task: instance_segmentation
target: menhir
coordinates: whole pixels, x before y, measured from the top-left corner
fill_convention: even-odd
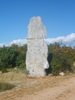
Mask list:
[[[46,75],[45,69],[48,69],[49,67],[49,65],[47,59],[48,48],[44,40],[44,38],[46,35],[46,29],[42,22],[40,17],[32,17],[30,20],[30,22],[28,28],[28,32],[27,43],[27,47],[26,62],[26,67],[29,72],[29,76],[32,77],[45,77]]]

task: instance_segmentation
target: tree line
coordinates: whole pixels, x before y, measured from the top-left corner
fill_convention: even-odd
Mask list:
[[[58,43],[56,43],[48,45],[48,59],[49,67],[48,72],[54,74],[52,75],[57,75],[61,72],[65,72],[66,73],[71,72],[75,72],[75,48],[64,46],[66,45],[62,46]],[[0,47],[0,70],[3,71],[4,71],[8,68],[16,68],[14,67],[24,69],[26,68],[25,62],[26,60],[26,57],[27,45],[19,46],[15,44],[11,45],[13,46],[8,47],[2,46],[4,47]]]
[[[0,70],[4,72],[5,72],[7,68],[16,68],[14,67],[19,68],[23,68],[21,69],[25,68],[26,64],[25,66],[26,53],[27,49],[27,45],[21,46],[19,46],[15,44],[11,45],[13,46],[7,47],[4,46],[0,48]]]
[[[50,66],[50,70],[53,75],[57,75],[61,72],[69,73],[70,72],[74,72],[75,70],[74,66],[75,68],[75,48],[69,47],[68,47],[65,45],[62,46],[58,43],[53,43],[55,44],[51,44],[47,47],[49,48],[48,53],[48,61]]]

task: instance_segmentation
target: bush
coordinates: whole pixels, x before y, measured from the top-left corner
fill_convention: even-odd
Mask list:
[[[66,59],[62,56],[61,56],[57,53],[58,54],[54,54],[52,60],[50,64],[51,66],[53,76],[54,75],[59,75],[60,72],[65,72],[66,74],[67,71],[71,72],[72,70],[70,65]]]
[[[24,62],[18,66],[17,65],[17,69],[25,69],[26,67],[25,62]]]
[[[0,83],[0,92],[4,91],[9,90],[15,87],[15,85],[7,83]]]
[[[18,54],[18,53],[15,48],[9,47],[2,47],[4,48],[0,48],[0,69],[9,68],[11,67],[14,68],[16,64],[15,61],[16,63],[16,58]]]
[[[25,53],[19,53],[18,57],[17,55],[16,64],[17,68],[25,69],[24,68],[26,67],[25,62]]]
[[[56,55],[54,55],[52,60],[51,63],[52,74],[55,75],[59,75],[59,72],[62,71],[62,64],[58,56]]]
[[[8,72],[6,68],[2,68],[1,71],[3,73],[4,73]]]

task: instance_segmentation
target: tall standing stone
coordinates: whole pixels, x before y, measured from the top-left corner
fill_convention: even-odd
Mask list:
[[[27,43],[27,47],[26,62],[26,67],[29,72],[30,77],[42,77],[46,76],[46,74],[45,69],[46,69],[50,66],[48,64],[47,57],[48,49],[46,44],[44,40],[44,38],[46,35],[46,29],[42,22],[40,17],[32,17],[30,20],[30,22],[28,28],[28,32]]]

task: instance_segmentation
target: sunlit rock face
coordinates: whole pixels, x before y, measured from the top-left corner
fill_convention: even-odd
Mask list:
[[[46,29],[42,22],[40,17],[32,17],[30,20],[30,22],[28,28],[28,32],[27,43],[27,47],[26,62],[26,67],[29,72],[29,76],[32,77],[45,77],[46,75],[45,69],[48,69],[49,67],[48,63],[47,58],[48,49],[46,44],[44,40],[44,38],[46,35]]]

